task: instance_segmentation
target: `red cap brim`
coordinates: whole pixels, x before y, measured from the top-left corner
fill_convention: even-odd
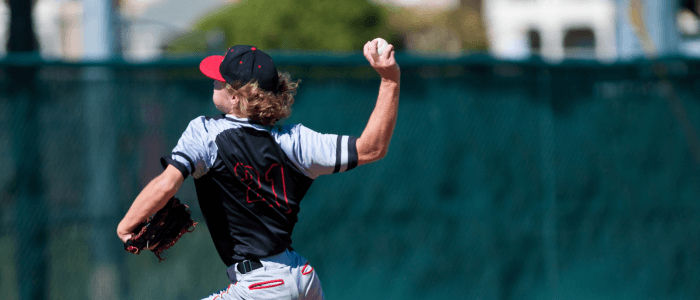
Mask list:
[[[222,62],[225,56],[218,55],[214,55],[205,58],[202,60],[199,67],[201,72],[206,76],[212,79],[220,81],[225,82],[225,80],[221,75],[219,69]]]

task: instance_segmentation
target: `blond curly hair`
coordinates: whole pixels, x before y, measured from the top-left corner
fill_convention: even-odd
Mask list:
[[[265,126],[270,126],[291,115],[291,107],[294,103],[294,99],[300,80],[292,81],[290,75],[285,72],[279,72],[278,94],[260,89],[256,80],[245,83],[238,81],[232,84],[226,84],[226,88],[234,95],[238,96],[239,100],[234,108],[237,116],[248,118]]]

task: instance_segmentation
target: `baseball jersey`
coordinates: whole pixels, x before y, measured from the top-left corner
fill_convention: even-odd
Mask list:
[[[351,136],[318,133],[300,124],[277,126],[263,126],[242,118],[231,115],[221,115],[214,117],[198,117],[191,121],[179,140],[171,155],[161,157],[162,166],[173,165],[186,177],[192,175],[203,216],[220,257],[228,267],[245,259],[266,257],[282,252],[292,244],[291,235],[297,220],[300,202],[315,179],[320,175],[348,171],[357,166],[356,138]]]

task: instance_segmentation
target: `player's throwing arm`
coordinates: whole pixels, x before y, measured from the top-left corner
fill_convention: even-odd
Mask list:
[[[362,134],[357,141],[358,165],[373,162],[382,158],[386,155],[391,137],[396,123],[399,99],[400,77],[400,69],[395,59],[394,46],[379,38],[365,44],[363,49],[364,55],[372,67],[378,72],[381,77],[381,82],[376,105]],[[378,54],[378,43],[382,49],[382,53]]]

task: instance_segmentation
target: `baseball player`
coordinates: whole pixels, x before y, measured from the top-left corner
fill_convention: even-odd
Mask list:
[[[320,281],[311,264],[291,247],[291,238],[302,198],[318,176],[351,170],[357,166],[379,160],[385,156],[397,117],[400,71],[394,57],[393,46],[388,45],[381,55],[377,55],[377,41],[364,44],[364,56],[381,77],[381,81],[376,105],[365,128],[360,137],[318,133],[300,124],[276,125],[278,121],[289,116],[298,84],[285,73],[278,72],[270,56],[253,46],[237,45],[228,49],[224,56],[209,56],[200,63],[201,73],[214,80],[213,103],[223,114],[212,117],[198,117],[190,122],[171,154],[160,158],[165,170],[142,190],[117,228],[119,238],[126,243],[139,222],[162,208],[175,194],[187,176],[193,176],[200,208],[218,253],[227,267],[226,272],[232,283],[226,289],[205,299],[324,299]]]

